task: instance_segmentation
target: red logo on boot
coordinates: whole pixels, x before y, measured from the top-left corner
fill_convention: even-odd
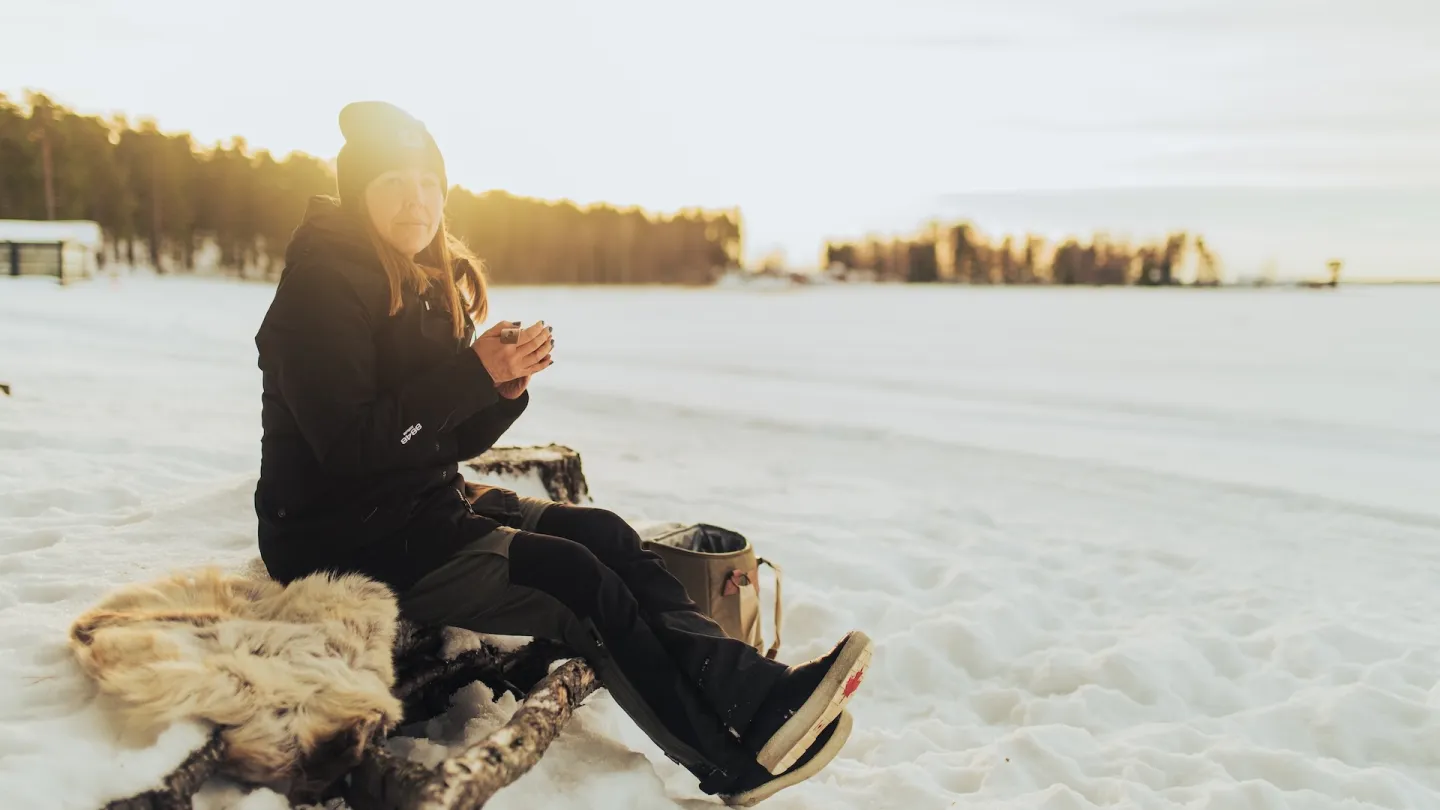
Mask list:
[[[843,696],[848,699],[859,687],[863,679],[865,670],[862,669],[854,673],[849,679],[845,685],[843,691]]]

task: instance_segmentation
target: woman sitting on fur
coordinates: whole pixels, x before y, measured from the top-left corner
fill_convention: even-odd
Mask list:
[[[261,474],[255,496],[261,555],[272,576],[284,582],[318,571],[359,572],[393,588],[404,616],[419,623],[560,640],[582,653],[620,706],[672,758],[698,777],[701,789],[734,804],[751,804],[815,774],[836,756],[851,731],[845,706],[870,657],[870,640],[852,631],[826,655],[791,668],[766,658],[701,614],[655,555],[642,550],[636,531],[610,511],[518,497],[508,490],[467,485],[456,465],[489,449],[528,406],[527,382],[554,362],[551,326],[501,322],[476,337],[475,328],[487,315],[486,285],[479,261],[445,231],[442,210],[448,185],[442,155],[424,125],[391,105],[369,102],[348,105],[339,117],[346,141],[337,161],[338,199],[315,197],[286,251],[286,268],[256,338],[263,377]]]

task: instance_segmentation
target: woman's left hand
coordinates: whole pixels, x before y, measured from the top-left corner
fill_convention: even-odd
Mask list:
[[[495,389],[502,397],[513,400],[519,398],[527,388],[529,379],[539,371],[532,371],[532,373],[511,380],[495,383]],[[546,354],[535,363],[540,364],[540,370],[543,370],[553,363],[552,353],[554,344],[553,336],[549,335],[548,327],[546,331],[547,341],[533,351],[537,353],[543,349]]]
[[[516,399],[525,391],[530,377],[527,375],[516,379],[496,384],[495,389],[501,396],[507,399]]]

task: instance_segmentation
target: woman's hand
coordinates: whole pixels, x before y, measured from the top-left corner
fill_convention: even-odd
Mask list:
[[[482,362],[487,372],[500,390],[499,384],[508,383],[529,377],[552,364],[551,352],[554,342],[550,328],[542,321],[519,331],[517,342],[512,344],[502,343],[501,330],[516,328],[519,322],[500,321],[473,341],[472,348]],[[519,397],[519,390],[513,395]],[[519,388],[523,392],[523,382]]]
[[[525,376],[513,380],[496,384],[494,389],[504,398],[513,400],[521,396],[526,389],[530,376]]]

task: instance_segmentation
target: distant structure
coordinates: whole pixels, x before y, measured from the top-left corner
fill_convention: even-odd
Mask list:
[[[78,279],[91,277],[97,272],[104,235],[98,223],[91,221],[52,221],[0,220],[0,276],[53,276],[63,283]]]
[[[1325,288],[1338,288],[1340,276],[1343,266],[1342,260],[1330,260],[1327,264],[1327,268],[1329,272],[1329,279],[1324,281],[1316,280],[1305,280],[1301,282],[1301,286],[1314,289]]]

